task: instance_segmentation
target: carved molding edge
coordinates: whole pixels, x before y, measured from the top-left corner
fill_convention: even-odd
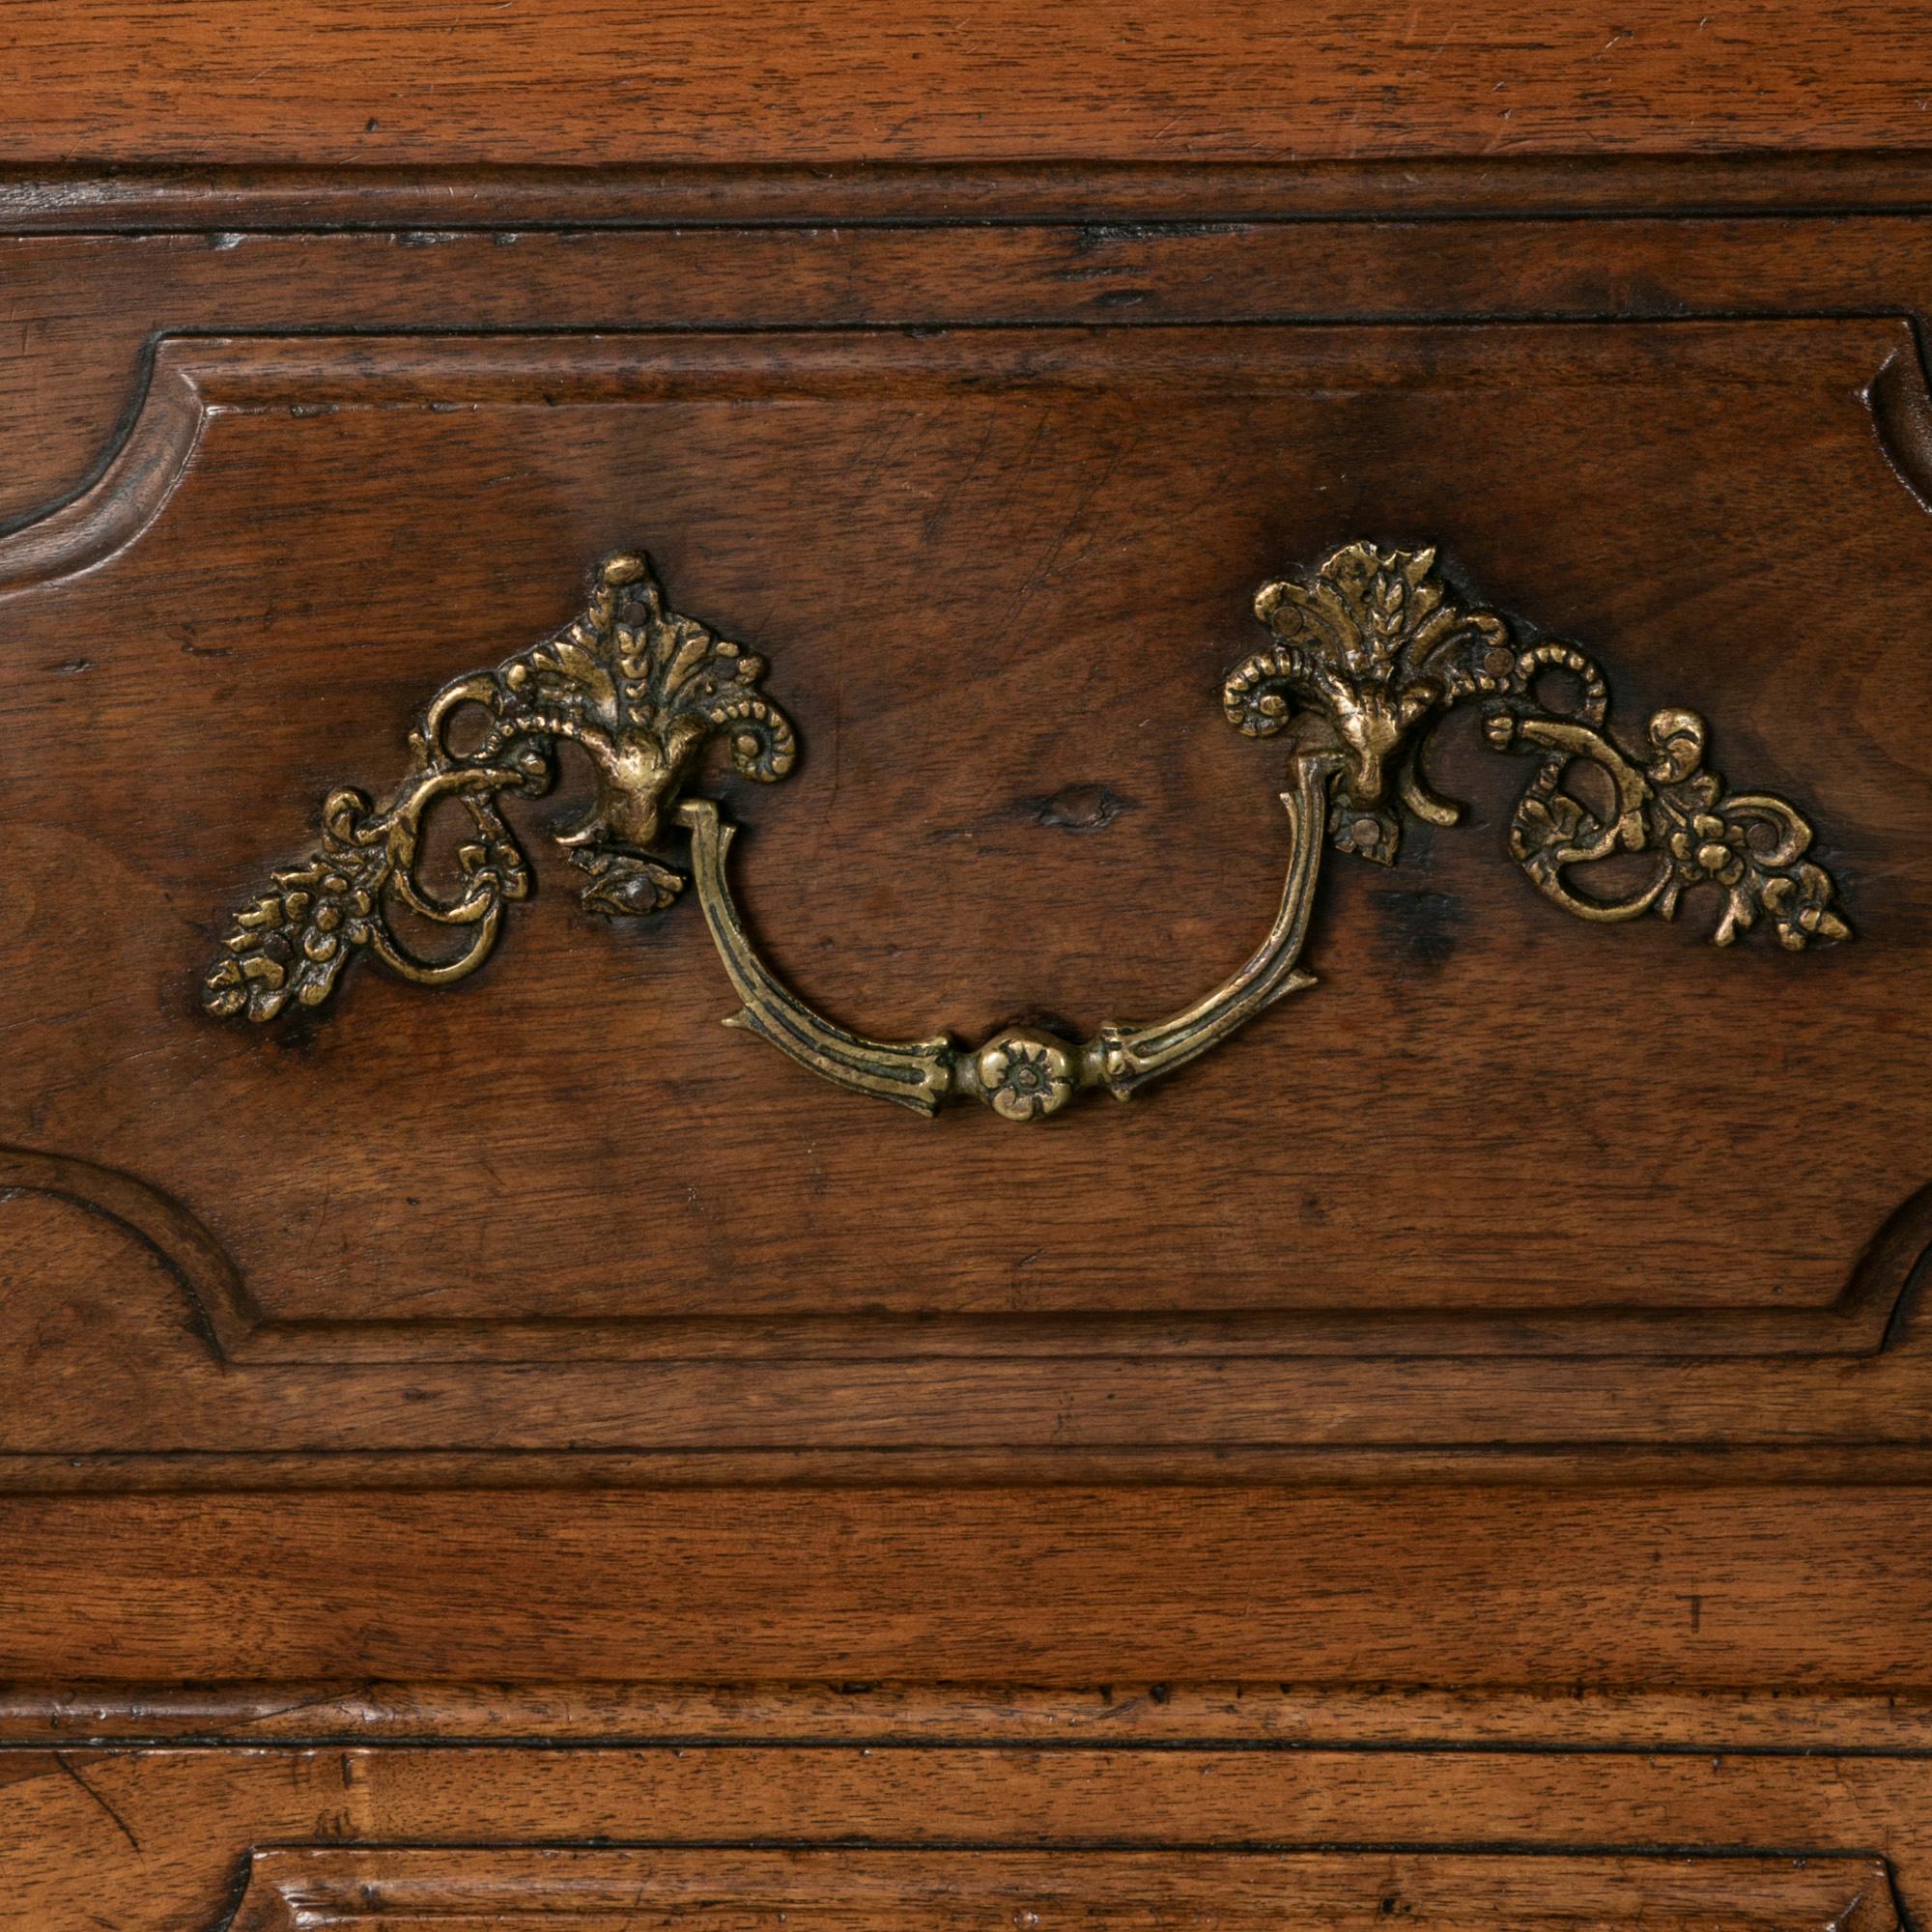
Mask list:
[[[213,413],[360,402],[376,394],[497,399],[531,383],[549,392],[563,384],[608,397],[614,383],[635,383],[640,363],[632,337],[662,341],[663,330],[611,330],[588,337],[467,338],[457,344],[417,327],[401,329],[375,352],[364,335],[327,329],[302,334],[167,332],[153,337],[141,353],[130,396],[74,485],[35,509],[0,521],[0,596],[78,574],[135,543],[154,526],[189,471]],[[1837,321],[1879,325],[1894,333],[1877,372],[1861,390],[1885,460],[1918,505],[1932,511],[1932,404],[1916,323],[1883,308],[1843,316]],[[1612,306],[1567,313],[1543,326],[1583,331],[1629,327],[1636,318]],[[349,195],[359,208],[384,185],[334,180],[322,185],[327,197]],[[119,178],[88,184],[130,207],[139,201],[140,188]],[[261,183],[240,188],[293,207],[289,183]],[[1478,201],[1496,192],[1495,171],[1487,165],[1467,182]],[[247,222],[218,210],[206,216],[212,232],[243,232]],[[160,192],[170,204],[197,198],[201,188],[177,183]],[[1810,318],[1769,310],[1751,322],[1778,326]],[[1633,157],[1606,157],[1605,185],[1627,171]],[[74,204],[61,199],[51,225],[56,231],[71,216]],[[1445,183],[1469,171],[1452,161],[1438,169]],[[514,189],[541,197],[556,185],[530,183]],[[1040,184],[1051,195],[1063,191],[1064,181],[1049,174]],[[0,180],[0,223],[4,223],[10,185]],[[49,185],[39,176],[24,191],[30,200]],[[1404,165],[1404,192],[1415,189],[1414,169]],[[807,178],[814,197],[827,191],[822,178]],[[1746,175],[1759,185],[1764,171],[1755,158]],[[1679,326],[1696,327],[1723,320],[1698,316]],[[388,185],[406,197],[430,190]],[[1273,201],[1279,186],[1255,189]],[[209,190],[213,202],[236,191]],[[447,195],[431,197],[446,213]]]
[[[450,1367],[507,1361],[567,1374],[590,1361],[662,1362],[668,1355],[738,1364],[750,1373],[818,1358],[896,1362],[907,1354],[1019,1358],[1146,1350],[1150,1323],[1118,1315],[919,1317],[915,1325],[865,1316],[762,1321],[645,1315],[596,1321],[495,1320],[469,1323],[277,1319],[268,1315],[213,1232],[182,1202],[136,1176],[79,1158],[0,1144],[0,1211],[14,1197],[46,1196],[65,1201],[125,1233],[158,1258],[183,1292],[191,1334],[221,1364]],[[1529,1321],[1509,1310],[1283,1311],[1230,1317],[1158,1315],[1159,1350],[1175,1360],[1319,1357],[1395,1351],[1413,1359],[1539,1358],[1864,1359],[1923,1348],[1926,1292],[1932,1285],[1932,1182],[1889,1214],[1860,1256],[1842,1291],[1829,1305],[1786,1310],[1633,1309],[1601,1305],[1539,1310]],[[157,1376],[178,1373],[171,1360],[156,1359]]]
[[[1871,417],[1879,446],[1893,473],[1920,509],[1932,512],[1932,392],[1928,389],[1916,325],[1909,332],[1909,347],[1891,352],[1861,394]]]
[[[643,1921],[739,1922],[746,1914],[827,1916],[860,1927],[931,1922],[1142,1924],[1173,1918],[1254,1928],[1373,1928],[1395,1910],[1415,1928],[1501,1923],[1522,1927],[1641,1919],[1667,1932],[1747,1924],[1772,1932],[1894,1932],[1902,1920],[1889,1861],[1868,1853],[1828,1852],[1805,1858],[1747,1849],[1706,1852],[1465,1846],[1426,1851],[1365,1847],[1097,1850],[1087,1846],[982,1846],[969,1841],[942,1848],[886,1850],[814,1843],[782,1850],[735,1846],[531,1844],[434,1846],[274,1846],[251,1852],[228,1932],[294,1932],[300,1927],[434,1921],[463,1929],[566,1914],[572,1926],[623,1928]]]
[[[43,1195],[62,1200],[126,1233],[155,1256],[178,1284],[185,1303],[190,1330],[217,1361],[232,1360],[263,1323],[263,1312],[243,1281],[233,1258],[199,1218],[185,1205],[139,1177],[85,1159],[0,1144],[0,1206],[16,1194]]]

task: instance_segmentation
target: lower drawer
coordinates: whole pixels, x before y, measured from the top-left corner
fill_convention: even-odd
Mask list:
[[[159,1735],[195,1718],[190,1698],[110,1715],[50,1705],[9,1717],[0,1775],[12,1787],[0,1824],[0,1922],[41,1931],[210,1932],[334,1926],[469,1928],[535,1920],[553,1928],[941,1927],[1362,1926],[1395,1917],[1428,1928],[1629,1924],[1869,1932],[1904,1925],[1932,1854],[1932,1763],[1915,1747],[1817,1756],[1791,1743],[1817,1713],[1737,1708],[1695,1720],[1657,1700],[1621,1709],[1579,1696],[1567,1729],[1556,1705],[1540,1714],[1557,1741],[1532,1739],[1535,1712],[1389,1697],[1304,1704],[1269,1690],[960,1693],[955,1700],[866,1688],[648,1695],[554,1687],[438,1708],[432,1691],[320,1693],[219,1719],[261,1738]],[[1781,1735],[1783,1745],[1698,1743],[1698,1723],[1734,1739]],[[680,1711],[714,1733],[702,1742],[665,1734]],[[1864,1719],[1901,1737],[1918,1718],[1896,1710]],[[625,1721],[654,1725],[656,1738],[617,1736]],[[1402,1728],[1438,1743],[1387,1743]]]

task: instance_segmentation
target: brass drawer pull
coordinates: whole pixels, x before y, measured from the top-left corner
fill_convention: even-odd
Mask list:
[[[1314,976],[1298,968],[1324,843],[1386,865],[1397,857],[1404,810],[1439,826],[1456,823],[1462,809],[1431,791],[1420,767],[1428,732],[1458,702],[1479,703],[1489,744],[1538,760],[1509,825],[1509,853],[1547,897],[1587,921],[1673,916],[1687,889],[1711,884],[1722,894],[1718,945],[1767,918],[1787,950],[1849,937],[1830,874],[1806,858],[1812,828],[1792,805],[1770,794],[1731,794],[1705,765],[1704,721],[1681,708],[1653,713],[1641,751],[1627,752],[1608,733],[1609,686],[1595,662],[1567,642],[1518,642],[1500,614],[1460,602],[1437,571],[1434,549],[1406,553],[1360,543],[1335,550],[1315,571],[1264,585],[1254,608],[1274,640],[1229,674],[1221,696],[1228,720],[1246,735],[1289,737],[1289,857],[1280,911],[1260,950],[1205,998],[1152,1026],[1105,1025],[1084,1043],[1015,1026],[970,1049],[948,1037],[881,1042],[836,1026],[778,980],[753,948],[730,895],[724,865],[733,830],[709,799],[681,797],[706,744],[723,735],[741,773],[770,782],[793,769],[798,746],[792,724],[760,690],[764,661],[668,607],[642,555],[611,556],[593,572],[585,612],[546,641],[438,692],[410,739],[411,770],[383,807],[346,788],[325,801],[322,843],[238,915],[202,990],[209,1012],[263,1020],[328,999],[347,961],[364,949],[412,980],[440,984],[471,973],[494,949],[505,905],[529,894],[529,867],[499,808],[504,795],[541,796],[554,782],[559,740],[587,753],[597,780],[592,809],[554,835],[585,876],[582,903],[609,918],[648,916],[670,904],[687,881],[658,854],[672,823],[690,833],[692,876],[715,944],[744,1008],[729,1018],[836,1083],[930,1114],[950,1098],[978,1098],[1010,1120],[1041,1119],[1086,1088],[1120,1096],[1201,1054]],[[427,816],[446,798],[458,801],[473,824],[451,888],[439,891],[420,871]],[[1579,891],[1570,874],[1620,854],[1649,855],[1642,881],[1608,896]],[[461,935],[453,954],[425,958],[398,933],[393,909]],[[1606,780],[1610,810],[1597,811],[1564,786],[1579,761]],[[1537,691],[1549,672],[1568,674],[1578,696],[1564,709]]]

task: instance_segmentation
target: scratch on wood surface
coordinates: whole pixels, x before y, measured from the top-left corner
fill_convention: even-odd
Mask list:
[[[144,1850],[140,1841],[125,1818],[107,1799],[89,1782],[62,1752],[56,1751],[51,1754],[55,1764],[110,1820],[136,1852]]]

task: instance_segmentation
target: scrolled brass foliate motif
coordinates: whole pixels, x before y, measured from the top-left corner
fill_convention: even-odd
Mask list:
[[[587,879],[580,896],[586,908],[610,918],[645,916],[667,907],[683,888],[684,875],[651,855],[666,831],[666,816],[710,739],[727,736],[737,769],[763,782],[781,779],[796,761],[796,734],[781,711],[758,693],[764,662],[667,606],[645,556],[619,554],[593,571],[584,613],[550,638],[486,672],[455,678],[435,696],[410,738],[411,769],[381,809],[356,789],[336,789],[324,803],[322,843],[302,863],[273,874],[268,889],[235,917],[220,957],[204,979],[203,1003],[212,1013],[272,1020],[291,1001],[311,1008],[327,999],[347,962],[364,949],[410,980],[441,984],[472,973],[494,948],[505,906],[528,895],[529,867],[499,809],[503,795],[542,796],[556,781],[558,742],[576,743],[591,760],[597,792],[590,811],[554,835]],[[451,799],[469,815],[473,836],[457,849],[454,886],[440,890],[423,877],[420,849],[432,810]],[[453,955],[427,960],[402,938],[394,914],[399,908],[464,937]],[[474,729],[469,750],[456,749],[456,732]]]
[[[1255,611],[1276,641],[1231,672],[1223,691],[1228,719],[1246,734],[1264,737],[1297,725],[1297,755],[1334,752],[1344,760],[1329,799],[1328,833],[1337,848],[1390,865],[1401,841],[1400,805],[1434,825],[1455,825],[1463,809],[1434,794],[1420,773],[1424,744],[1443,714],[1467,699],[1481,703],[1490,745],[1537,756],[1539,769],[1514,810],[1508,850],[1541,893],[1583,919],[1615,923],[1652,911],[1671,919],[1688,888],[1706,883],[1722,889],[1725,904],[1712,938],[1723,946],[1767,916],[1785,949],[1850,937],[1828,871],[1805,859],[1813,830],[1792,804],[1769,794],[1732,794],[1705,765],[1706,723],[1689,709],[1660,709],[1649,719],[1642,750],[1627,753],[1608,733],[1609,684],[1596,662],[1572,644],[1548,640],[1519,646],[1497,612],[1461,605],[1438,574],[1435,549],[1409,552],[1358,543],[1337,550],[1307,577],[1268,583],[1258,593]],[[1649,876],[1638,888],[1593,896],[1572,888],[1571,871],[1621,854],[1649,854]],[[1601,816],[1563,786],[1577,763],[1594,765],[1607,781],[1614,809]],[[1549,671],[1569,675],[1579,694],[1573,710],[1559,715],[1538,700],[1537,684]]]
[[[730,1019],[836,1083],[929,1114],[951,1099],[976,1099],[1015,1122],[1048,1118],[1087,1089],[1122,1097],[1206,1051],[1283,995],[1316,983],[1299,966],[1324,843],[1386,865],[1398,856],[1405,811],[1438,826],[1457,823],[1463,809],[1431,790],[1420,764],[1429,732],[1459,703],[1479,705],[1489,745],[1538,761],[1509,823],[1508,851],[1539,892],[1591,922],[1673,915],[1690,888],[1710,885],[1723,895],[1714,939],[1722,946],[1765,919],[1787,950],[1850,937],[1830,874],[1808,858],[1812,828],[1793,805],[1767,793],[1731,793],[1704,764],[1708,731],[1692,711],[1659,709],[1634,751],[1610,734],[1608,682],[1593,659],[1570,643],[1518,640],[1499,613],[1460,601],[1438,572],[1435,553],[1354,544],[1336,550],[1312,572],[1264,585],[1255,606],[1273,641],[1229,674],[1221,696],[1228,720],[1251,737],[1289,737],[1289,861],[1277,918],[1256,953],[1201,1000],[1152,1026],[1105,1025],[1084,1042],[1015,1025],[970,1048],[944,1035],[905,1042],[867,1038],[825,1018],[770,972],[742,925],[724,873],[733,830],[710,799],[682,797],[707,742],[724,736],[739,770],[762,781],[784,777],[798,753],[791,724],[759,691],[763,661],[668,606],[642,555],[612,556],[594,571],[585,613],[539,645],[439,691],[410,739],[410,771],[382,807],[347,788],[325,801],[321,844],[239,914],[202,989],[210,1012],[262,1020],[327,999],[348,960],[363,950],[415,981],[441,984],[474,971],[495,945],[505,906],[529,893],[529,868],[499,807],[504,795],[541,796],[554,781],[560,741],[586,752],[597,781],[592,809],[554,835],[585,876],[582,903],[609,918],[647,916],[670,904],[686,881],[661,849],[672,824],[689,834],[691,875],[719,955],[743,1004]],[[422,875],[423,839],[431,812],[446,798],[462,806],[473,834],[454,851],[455,880],[440,891]],[[1650,860],[1640,882],[1593,895],[1574,876],[1599,862],[1631,854]],[[397,913],[460,935],[449,956],[425,957],[404,940]],[[1579,764],[1600,774],[1594,808],[1565,786]],[[1569,705],[1546,703],[1539,689],[1555,672],[1577,693]]]

